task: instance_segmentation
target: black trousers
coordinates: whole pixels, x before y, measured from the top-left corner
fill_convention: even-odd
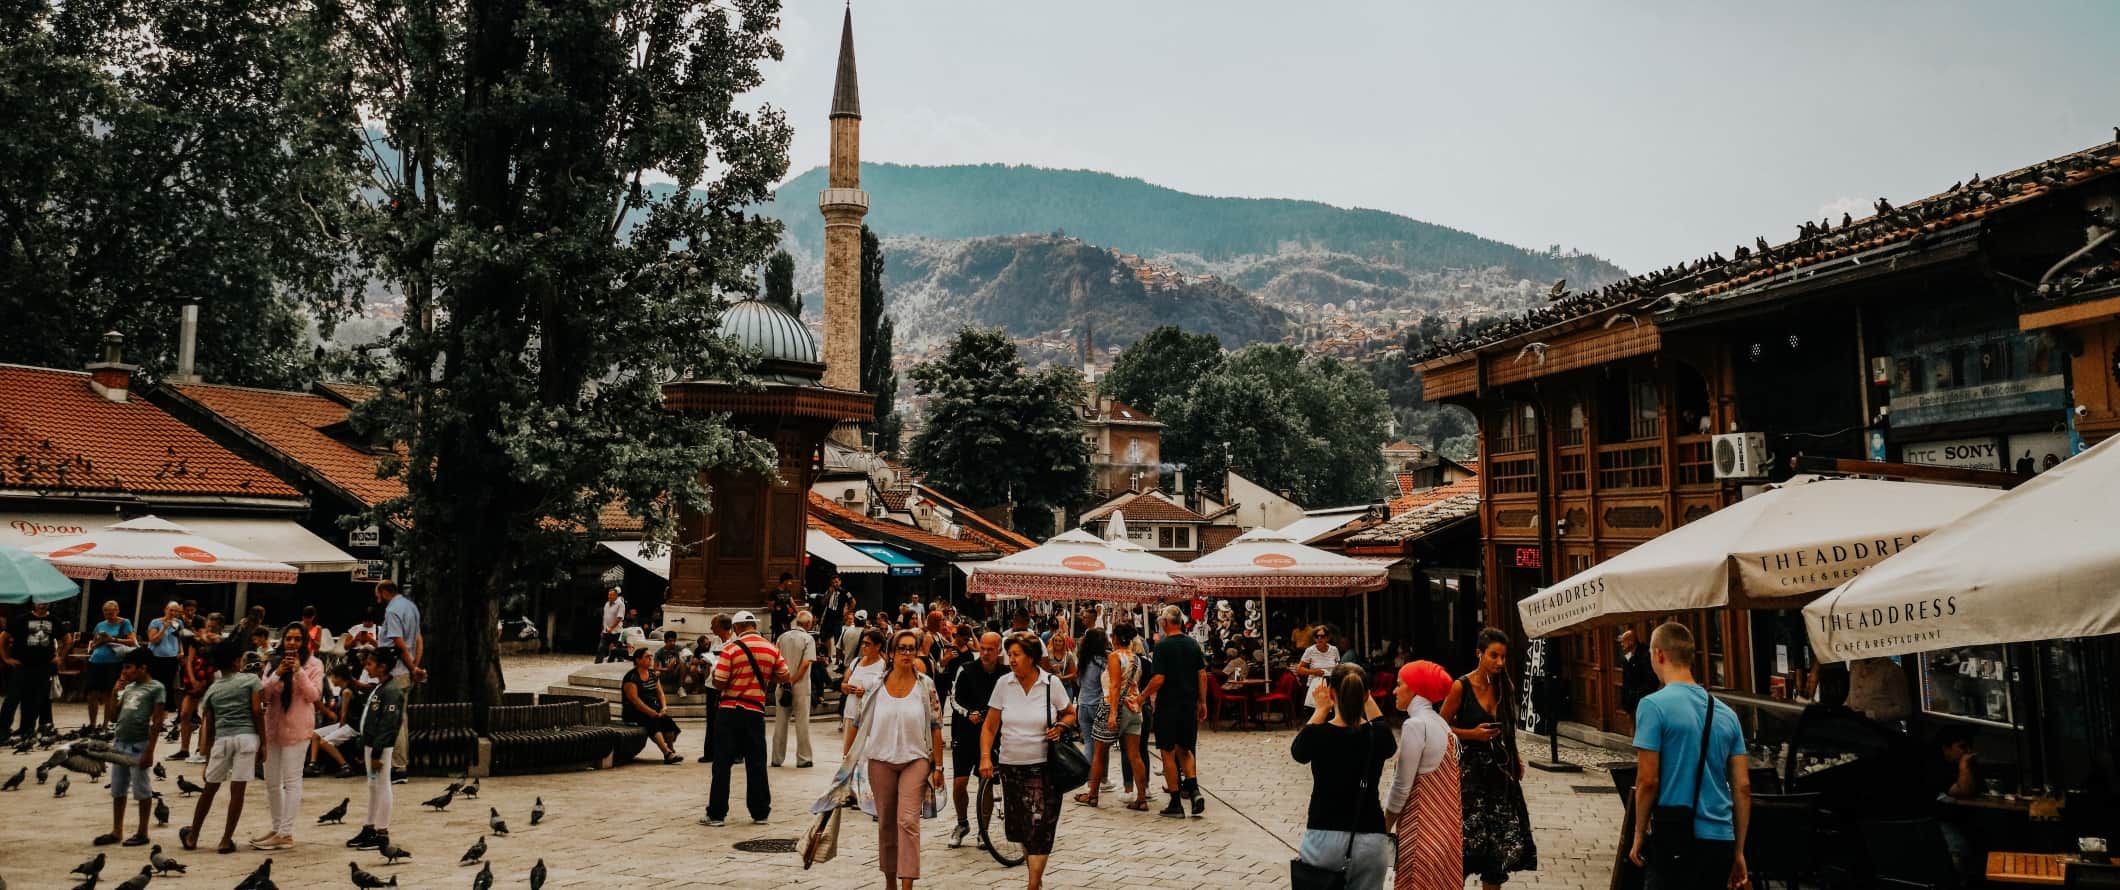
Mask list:
[[[628,654],[621,653],[620,635],[607,633],[600,636],[599,650],[594,663],[599,663],[626,661],[631,659]]]
[[[25,660],[21,665],[12,669],[9,673],[4,704],[0,704],[0,736],[4,736],[20,708],[20,732],[25,735],[32,734],[40,726],[51,726],[53,721],[50,693],[50,681],[54,668],[48,661]]]
[[[764,820],[770,816],[771,801],[763,714],[739,707],[720,708],[714,722],[714,748],[711,787],[707,815],[710,820],[719,820],[728,816],[732,768],[736,757],[741,755],[744,761],[747,811],[754,820]]]
[[[704,690],[705,700],[705,713],[703,730],[702,755],[710,758],[714,755],[716,716],[719,710],[720,691],[710,686]]]
[[[1726,887],[1735,855],[1734,841],[1682,838],[1659,842],[1653,836],[1647,845],[1644,890],[1722,890]]]

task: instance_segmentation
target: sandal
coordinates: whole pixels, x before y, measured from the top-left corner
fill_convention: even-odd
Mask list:
[[[1139,812],[1145,812],[1149,810],[1150,806],[1148,801],[1144,799],[1138,799],[1125,803],[1127,809]]]
[[[232,841],[224,841],[216,851],[218,854],[225,855],[235,853],[238,848]]]
[[[681,763],[683,761],[683,757],[674,753],[664,755],[662,762],[666,765]]]
[[[131,847],[144,846],[149,844],[150,840],[144,832],[133,835],[123,842],[123,846]]]
[[[118,835],[113,833],[98,836],[91,842],[95,846],[105,846],[118,843],[120,839]]]
[[[1074,803],[1081,805],[1094,808],[1099,806],[1098,798],[1092,794],[1085,792],[1073,796]]]
[[[193,830],[189,827],[179,828],[178,832],[181,848],[187,851],[197,851],[197,846]]]

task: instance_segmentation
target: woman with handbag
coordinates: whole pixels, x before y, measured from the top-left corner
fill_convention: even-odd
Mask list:
[[[1386,822],[1395,825],[1397,845],[1393,890],[1461,890],[1463,883],[1462,813],[1459,788],[1460,778],[1456,746],[1450,727],[1434,710],[1435,704],[1446,699],[1453,682],[1446,671],[1432,661],[1416,661],[1399,668],[1395,689],[1396,705],[1408,715],[1400,731],[1397,770],[1385,802]]]
[[[1366,694],[1367,679],[1359,669],[1348,666],[1336,681],[1315,689],[1316,710],[1290,746],[1294,761],[1310,765],[1314,782],[1309,802],[1305,837],[1291,871],[1294,890],[1382,890],[1386,871],[1392,863],[1392,847],[1379,797],[1379,781],[1383,765],[1397,750],[1397,745],[1374,699]]]
[[[1498,890],[1512,872],[1537,869],[1536,850],[1522,786],[1523,764],[1515,744],[1513,717],[1517,709],[1516,693],[1507,670],[1508,638],[1502,631],[1487,627],[1477,636],[1478,668],[1455,681],[1439,712],[1459,743],[1463,829],[1463,874],[1479,874],[1483,890]]]
[[[863,809],[878,817],[878,862],[888,884],[909,890],[920,876],[920,821],[938,815],[937,794],[944,778],[936,755],[942,748],[939,703],[931,680],[922,669],[923,635],[919,631],[901,630],[892,636],[890,673],[865,697],[864,707],[849,719],[855,730],[844,741],[843,762],[865,762],[871,795],[861,801]]]
[[[1062,795],[1073,789],[1050,774],[1055,745],[1076,722],[1076,710],[1057,678],[1039,667],[1045,649],[1035,634],[1014,632],[1004,642],[1011,673],[996,684],[982,728],[980,771],[982,778],[1000,774],[1006,794],[1006,837],[1025,846],[1028,869],[1028,890],[1039,890],[1056,834]]]
[[[859,635],[858,656],[853,663],[846,667],[846,677],[840,686],[843,696],[842,724],[850,725],[850,718],[863,708],[865,693],[879,683],[891,664],[885,657],[886,638],[883,630],[865,629]]]

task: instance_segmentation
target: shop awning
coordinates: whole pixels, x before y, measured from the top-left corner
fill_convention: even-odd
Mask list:
[[[197,535],[232,546],[271,561],[294,566],[302,573],[351,572],[362,562],[288,518],[222,516],[218,517],[177,517],[171,520]],[[122,521],[116,514],[0,513],[0,542],[37,553],[50,540],[87,534]]]
[[[807,553],[813,558],[831,564],[837,573],[843,575],[866,574],[884,574],[887,570],[885,564],[820,530],[807,529],[806,542]]]
[[[668,546],[661,547],[657,556],[650,558],[642,554],[643,542],[615,540],[599,542],[600,546],[611,551],[627,561],[660,577],[667,580],[670,574],[670,555]]]
[[[884,565],[891,576],[918,576],[923,574],[924,568],[920,562],[884,544],[869,542],[848,542],[847,546],[874,559]]]

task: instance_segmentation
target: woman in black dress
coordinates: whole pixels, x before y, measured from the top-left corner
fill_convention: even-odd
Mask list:
[[[1465,874],[1479,874],[1483,890],[1494,890],[1507,881],[1509,873],[1536,869],[1536,851],[1521,783],[1523,766],[1515,744],[1512,717],[1516,710],[1516,693],[1507,673],[1508,636],[1495,628],[1486,628],[1477,636],[1478,668],[1455,681],[1440,711],[1460,743],[1461,793]]]
[[[633,652],[633,667],[624,676],[622,690],[623,698],[622,721],[646,729],[649,739],[661,750],[665,765],[681,762],[682,758],[674,752],[673,743],[680,729],[667,714],[663,693],[654,664],[653,650],[641,646]]]

